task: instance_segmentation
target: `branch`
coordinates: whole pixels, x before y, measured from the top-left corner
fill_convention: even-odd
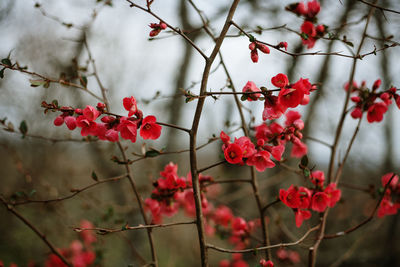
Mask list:
[[[198,51],[201,56],[206,60],[208,59],[208,58],[200,48],[195,44],[194,44],[192,40],[185,35],[181,29],[177,28],[174,27],[166,22],[157,15],[151,11],[150,7],[146,8],[142,7],[136,4],[129,0],[125,0],[130,3],[130,7],[132,8],[133,7],[137,8],[151,15],[156,18],[160,21],[164,22],[167,26],[169,28],[176,33],[184,38],[194,49]]]
[[[6,208],[18,218],[26,225],[32,230],[36,233],[36,234],[50,249],[54,254],[58,256],[61,261],[65,264],[70,267],[74,266],[66,260],[64,256],[63,256],[58,252],[56,247],[48,240],[46,236],[29,221],[12,206],[12,205],[7,203],[5,199],[1,196],[0,197],[0,201],[4,204]]]
[[[257,251],[261,251],[270,249],[275,248],[294,246],[299,244],[305,240],[310,233],[318,229],[319,227],[320,226],[315,226],[307,231],[301,238],[294,242],[286,243],[281,243],[273,245],[267,246],[258,247],[240,250],[229,249],[218,247],[214,245],[210,244],[207,245],[207,248],[226,253],[253,253]]]
[[[379,207],[385,195],[386,191],[390,185],[391,182],[397,174],[394,173],[386,185],[385,184],[384,190],[380,198],[375,207],[368,218],[367,218],[360,223],[344,231],[339,232],[335,234],[328,235],[324,235],[323,239],[330,239],[340,237],[348,234],[358,229],[369,222],[370,221],[374,218],[375,214]]]
[[[370,6],[381,10],[384,11],[392,12],[393,13],[400,14],[400,11],[398,11],[391,9],[379,6],[373,3],[368,2],[363,0],[358,0],[358,1]]]
[[[12,205],[16,206],[20,205],[36,203],[40,203],[47,204],[53,202],[58,202],[72,198],[78,194],[91,188],[103,183],[118,181],[122,179],[127,177],[127,173],[119,176],[113,177],[98,181],[82,188],[78,189],[73,189],[69,190],[74,193],[71,194],[66,196],[53,199],[40,200],[28,199],[23,201],[12,203]]]
[[[132,226],[126,225],[121,228],[117,229],[103,228],[98,227],[92,228],[82,228],[78,227],[74,228],[74,231],[78,232],[85,231],[97,231],[97,234],[102,235],[104,235],[112,233],[121,232],[129,230],[137,230],[146,229],[161,228],[174,226],[181,225],[195,224],[197,222],[195,221],[190,221],[186,222],[182,222],[170,223],[162,224],[148,225],[144,225]]]
[[[56,83],[62,85],[76,88],[84,91],[91,95],[93,97],[100,101],[104,101],[103,100],[102,98],[98,96],[87,88],[81,85],[66,81],[67,80],[59,79],[49,78],[37,73],[25,70],[26,69],[21,68],[16,64],[12,65],[12,66],[1,63],[0,62],[0,66],[1,66],[8,69],[18,71],[22,73],[28,74],[32,76],[37,77],[48,83]]]

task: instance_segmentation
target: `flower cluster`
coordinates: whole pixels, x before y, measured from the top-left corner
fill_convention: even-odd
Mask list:
[[[285,146],[287,142],[291,142],[293,144],[291,154],[292,157],[303,157],[307,152],[307,146],[301,140],[303,137],[301,131],[304,127],[304,123],[301,119],[301,115],[296,111],[289,111],[286,114],[285,128],[275,121],[268,125],[265,123],[255,127],[255,132],[256,144],[253,143],[250,138],[244,136],[237,138],[236,137],[232,143],[230,138],[225,132],[221,131],[220,137],[223,142],[222,150],[224,151],[224,156],[227,161],[232,164],[255,166],[258,171],[261,172],[267,168],[271,168],[275,166],[275,163],[270,159],[271,155],[275,160],[280,161],[285,150]]]
[[[303,44],[307,46],[308,49],[313,48],[317,39],[323,36],[327,31],[327,26],[322,24],[316,25],[317,20],[316,16],[320,10],[320,4],[317,0],[312,0],[314,1],[307,2],[307,6],[302,2],[290,4],[290,5],[286,7],[286,10],[290,11],[304,18],[304,21],[300,28],[301,32],[301,37]]]
[[[309,96],[312,91],[316,89],[316,86],[311,84],[308,79],[300,78],[297,82],[293,84],[289,84],[288,77],[284,74],[280,73],[270,79],[274,86],[280,88],[278,96],[274,96],[270,90],[265,97],[264,108],[262,116],[263,120],[272,119],[276,119],[280,117],[285,113],[288,108],[294,108],[300,105],[305,105],[309,103]]]
[[[155,188],[152,192],[151,197],[145,200],[145,210],[152,213],[152,223],[161,223],[164,216],[170,217],[176,214],[181,209],[185,210],[186,216],[195,217],[195,208],[192,184],[192,180],[190,174],[185,177],[179,177],[177,173],[179,167],[175,164],[169,163],[160,174],[161,177],[153,183]],[[208,235],[213,235],[217,232],[221,235],[229,237],[229,242],[237,249],[242,249],[246,247],[250,244],[250,235],[260,224],[259,220],[251,221],[247,221],[243,218],[234,216],[233,212],[229,207],[222,205],[215,207],[208,201],[206,195],[210,197],[211,193],[208,193],[206,183],[213,183],[213,178],[209,176],[200,175],[199,180],[201,187],[201,200],[204,219],[205,230]]]
[[[299,227],[301,226],[304,220],[311,218],[311,214],[310,210],[313,210],[317,212],[324,212],[327,207],[334,207],[341,197],[341,193],[340,189],[337,189],[335,183],[331,183],[324,188],[323,184],[324,180],[323,172],[319,171],[317,172],[313,172],[311,176],[311,180],[315,186],[313,189],[311,189],[304,187],[299,187],[291,185],[287,190],[280,189],[279,194],[279,199],[287,206],[293,209],[295,216],[296,226]],[[312,178],[315,176],[317,178]]]
[[[159,22],[161,23],[152,23],[148,26],[151,28],[152,28],[152,29],[149,34],[150,37],[154,37],[158,35],[161,31],[166,29],[167,27],[167,25],[163,22]]]
[[[144,139],[157,139],[161,134],[162,127],[156,122],[156,118],[152,115],[148,116],[143,119],[143,113],[137,108],[136,99],[132,96],[123,99],[123,106],[128,112],[128,117],[112,114],[105,111],[105,105],[102,103],[98,103],[96,107],[88,105],[83,109],[68,107],[58,107],[58,103],[55,102],[51,103],[42,102],[42,106],[47,110],[57,110],[63,113],[54,119],[54,126],[60,126],[64,124],[71,130],[77,128],[81,128],[81,136],[87,136],[89,135],[98,137],[101,140],[107,140],[113,142],[119,141],[119,135],[124,139],[136,142],[137,132],[140,127],[140,136]],[[101,122],[95,122],[101,115],[105,115],[100,118]]]
[[[259,50],[263,53],[268,54],[270,53],[270,49],[266,45],[256,41],[251,41],[250,45],[249,43],[249,48],[251,51],[251,60],[255,63],[257,63],[259,58],[258,54],[258,50]]]
[[[368,89],[364,80],[359,87],[354,80],[351,87],[351,93],[354,94],[351,99],[356,105],[350,115],[354,118],[361,118],[363,113],[363,112],[367,112],[367,119],[369,123],[382,121],[384,114],[388,111],[388,106],[392,103],[392,99],[394,99],[396,103],[398,108],[400,109],[400,96],[397,92],[397,88],[393,87],[385,91],[377,92],[381,84],[381,80],[379,79],[373,83],[372,89]],[[346,91],[349,90],[349,84],[346,83],[344,87]]]
[[[392,173],[388,173],[384,175],[383,175],[381,179],[382,185],[384,187],[388,186],[385,192],[383,192],[384,195],[379,207],[377,214],[378,217],[382,217],[386,215],[392,215],[396,214],[398,209],[400,209],[400,188],[399,177],[396,175]],[[387,186],[389,182],[391,178],[391,183]]]

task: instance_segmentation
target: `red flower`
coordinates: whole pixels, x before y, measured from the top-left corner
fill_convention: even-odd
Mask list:
[[[335,206],[336,203],[340,200],[341,194],[341,190],[337,189],[336,188],[336,184],[334,183],[330,183],[325,189],[324,191],[327,195],[329,199],[328,202],[328,206],[331,207]]]
[[[243,155],[244,158],[248,158],[256,153],[256,150],[254,145],[248,137],[244,136],[241,137],[235,140],[234,143],[239,145],[241,148]]]
[[[73,130],[75,129],[77,125],[76,124],[76,118],[72,116],[68,116],[64,118],[64,121],[67,126],[70,129],[68,130]]]
[[[311,182],[315,185],[322,187],[325,179],[324,174],[324,172],[322,171],[316,170],[318,171],[313,171],[311,174]]]
[[[306,154],[307,154],[307,150],[308,150],[306,145],[297,138],[296,138],[294,142],[293,143],[292,151],[291,152],[291,156],[294,157],[300,158]]]
[[[300,204],[300,198],[297,187],[294,187],[292,184],[287,190],[281,189],[280,188],[279,195],[279,199],[286,205],[291,208],[298,208]]]
[[[330,202],[329,203],[330,199],[329,196],[324,192],[318,192],[313,195],[312,200],[311,208],[316,211],[320,212],[324,212]]]
[[[371,123],[375,121],[378,122],[382,121],[384,113],[388,110],[387,106],[384,102],[380,102],[374,104],[368,108],[367,119],[369,123]]]
[[[137,130],[137,123],[133,121],[129,120],[125,117],[123,117],[120,119],[120,123],[117,127],[117,129],[120,133],[122,138],[127,140],[131,140],[133,143],[136,142]]]
[[[151,115],[152,116],[147,116],[147,117],[143,119],[141,128],[140,132],[140,136],[144,139],[154,139],[152,140],[159,138],[161,134],[161,131],[162,127],[156,123],[156,117]]]
[[[233,219],[233,215],[231,209],[226,206],[220,206],[215,210],[214,215],[214,220],[216,224],[224,226],[228,226],[232,219]]]
[[[251,60],[254,62],[252,63],[257,63],[259,58],[258,53],[256,49],[255,49],[251,51]]]
[[[250,81],[248,81],[244,87],[243,86],[242,92],[261,92],[261,90],[256,86],[254,82]],[[247,96],[247,100],[250,101],[256,100],[262,95],[258,93],[254,93],[252,94],[248,94]]]
[[[288,77],[284,74],[280,73],[275,76],[271,78],[271,81],[273,85],[277,87],[282,88],[289,84],[289,82]]]
[[[298,106],[302,100],[304,95],[303,91],[295,88],[282,88],[278,96],[278,103],[282,106],[286,107],[287,108],[293,108]]]
[[[96,122],[89,120],[83,115],[81,115],[77,117],[76,121],[76,125],[81,128],[81,134],[82,136],[86,136],[90,134],[93,135],[95,135],[97,126]]]
[[[262,52],[266,54],[269,54],[270,53],[270,49],[264,44],[257,42],[256,43],[256,47]]]
[[[313,23],[309,21],[304,21],[304,22],[301,26],[301,32],[307,35],[308,38],[317,36],[316,35],[316,29]]]
[[[242,149],[238,144],[232,143],[233,144],[229,144],[224,151],[224,154],[225,158],[229,163],[234,164],[242,163],[243,153]]]
[[[351,115],[354,119],[359,118],[363,117],[362,116],[362,112],[363,113],[360,107],[356,107],[351,113]]]
[[[88,121],[92,121],[96,120],[100,113],[97,109],[91,106],[87,105],[85,109],[83,111],[83,115]]]
[[[260,262],[259,262],[262,267],[274,267],[274,265],[272,261],[270,260],[266,261],[265,259],[261,259]]]
[[[136,100],[132,95],[131,97],[127,97],[123,99],[123,105],[126,110],[129,111],[128,116],[129,117],[130,117],[136,113],[137,109],[137,104]]]
[[[393,215],[397,213],[397,209],[399,208],[399,205],[394,204],[392,201],[390,196],[385,196],[382,200],[379,207],[377,214],[378,217],[382,217],[386,215]]]
[[[64,117],[62,115],[58,115],[60,116],[57,116],[53,122],[55,126],[59,126],[63,125],[64,121]]]
[[[275,96],[267,96],[264,103],[264,108],[262,116],[263,121],[264,120],[271,119],[269,120],[276,119],[277,119],[282,116],[285,111],[287,110],[287,106],[283,105],[279,102],[279,98]]]
[[[313,18],[319,13],[320,9],[320,3],[318,1],[314,0],[307,3],[308,11],[307,10],[307,15],[309,18]]]
[[[246,162],[247,165],[256,167],[257,171],[262,172],[267,168],[271,168],[275,166],[275,164],[270,158],[270,153],[266,151],[262,150],[261,150],[251,156]]]
[[[299,227],[302,225],[303,221],[311,218],[311,212],[308,210],[304,210],[298,209],[295,213],[295,218],[296,226]]]

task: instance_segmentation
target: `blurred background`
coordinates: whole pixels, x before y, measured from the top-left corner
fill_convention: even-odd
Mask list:
[[[189,90],[198,94],[204,63],[202,57],[180,37],[166,30],[153,40],[149,39],[149,24],[159,22],[146,13],[130,7],[126,1],[87,0],[49,1],[1,0],[0,5],[0,58],[6,57],[33,72],[55,79],[62,77],[78,84],[77,73],[87,75],[87,87],[97,95],[102,95],[90,64],[88,51],[82,41],[86,38],[100,78],[107,92],[112,112],[123,115],[122,98],[133,95],[138,101],[138,105],[145,115],[155,115],[158,120],[190,128],[197,101],[186,103],[181,90]],[[65,127],[53,127],[54,113],[43,114],[42,102],[57,99],[60,105],[79,107],[94,106],[99,101],[84,91],[53,83],[47,88],[30,86],[31,75],[5,69],[4,78],[0,80],[0,118],[5,122],[0,133],[0,193],[7,198],[28,195],[35,199],[49,199],[69,195],[72,188],[81,188],[92,183],[91,173],[95,172],[100,179],[124,174],[124,168],[111,160],[112,156],[121,157],[115,143],[82,141],[78,130],[70,131]],[[240,90],[250,80],[258,86],[271,87],[270,78],[279,73],[286,73],[292,83],[301,77],[322,85],[311,96],[310,104],[299,109],[306,124],[304,135],[332,143],[345,96],[343,86],[349,78],[352,59],[334,56],[311,56],[294,58],[273,49],[269,55],[261,54],[258,64],[251,63],[248,38],[239,35],[237,29],[231,29],[221,49],[235,86]],[[112,183],[105,183],[62,202],[22,205],[15,208],[30,220],[58,247],[67,247],[78,236],[73,230],[84,218],[101,227],[119,228],[127,221],[131,226],[143,223],[127,180]],[[400,171],[400,112],[393,103],[380,124],[363,122],[343,174],[342,182],[354,187],[379,189],[382,174]],[[323,241],[318,258],[318,266],[397,266],[400,262],[398,214],[374,220],[347,237]],[[312,51],[356,53],[369,7],[357,1],[322,1],[319,22],[328,25],[330,31],[353,42],[355,49],[339,41],[318,40]],[[12,262],[24,267],[30,259],[42,265],[49,252],[43,242],[27,227],[1,205],[0,212],[0,259],[7,265]],[[197,235],[194,225],[153,230],[161,266],[199,266]],[[247,31],[284,25],[298,31],[303,20],[283,8],[292,1],[247,0],[240,3],[234,20]],[[95,250],[102,253],[101,266],[141,266],[137,253],[146,259],[150,258],[145,230],[98,236]],[[165,1],[155,0],[151,9],[168,23],[182,29],[207,55],[212,51],[213,41],[200,28],[201,22],[199,16],[186,0]],[[327,232],[332,233],[346,229],[358,223],[368,216],[377,201],[377,195],[342,186],[342,201],[330,213]],[[222,131],[231,132],[241,125],[232,95],[206,99],[197,142],[202,145]],[[359,60],[355,78],[358,84],[365,80],[369,87],[380,77],[384,89],[400,85],[399,48],[395,47]],[[190,171],[188,152],[161,156],[134,163],[131,168],[144,199],[150,196],[152,183],[169,161],[179,164],[178,174],[183,177]],[[238,183],[218,186],[219,196],[213,199],[215,205],[226,204],[238,215],[250,220],[258,217],[250,185]],[[370,52],[385,45],[382,39],[392,36],[391,41],[399,42],[400,17],[397,13],[375,11],[362,52]],[[272,244],[297,240],[304,232],[304,228],[296,229],[292,211],[279,203],[268,211]],[[155,141],[139,139],[135,144],[123,142],[131,159],[142,152],[142,147],[175,151],[188,148],[189,140],[185,134],[164,127],[161,138]],[[295,173],[279,167],[258,174],[263,200],[267,204],[277,197],[279,189],[304,182]],[[214,33],[219,33],[231,1],[194,1],[209,19]],[[272,44],[287,41],[289,51],[300,53],[306,50],[297,34],[281,28],[254,35],[259,39]],[[311,140],[305,140],[309,149],[308,157],[316,169],[327,171],[330,154],[329,148]],[[245,179],[249,174],[241,167],[223,165],[205,172],[217,179]],[[221,141],[216,141],[198,152],[200,168],[219,161],[221,156]],[[223,69],[216,59],[207,90],[216,91],[226,87],[227,80]],[[246,119],[254,126],[262,122],[263,102],[244,102]],[[343,156],[356,125],[356,120],[347,118],[338,152]],[[307,245],[293,247],[301,256],[300,266],[307,264]],[[231,256],[211,251],[211,266],[217,266],[219,260]],[[378,1],[381,6],[400,10],[399,1]],[[22,139],[18,128],[23,120],[27,124],[29,135]],[[230,247],[226,241],[214,236],[209,242]],[[165,222],[183,221],[186,217],[181,213]],[[298,160],[289,159],[286,164],[297,168]],[[257,256],[245,255],[248,262],[256,262]],[[307,225],[313,225],[318,219],[315,214]],[[235,131],[231,136],[242,136],[241,131]],[[3,130],[13,126],[16,132]],[[143,6],[146,1],[134,1]],[[277,266],[288,265],[277,261]]]

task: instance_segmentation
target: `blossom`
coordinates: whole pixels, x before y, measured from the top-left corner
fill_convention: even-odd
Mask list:
[[[86,136],[90,134],[93,135],[96,133],[97,123],[88,119],[87,118],[86,116],[82,115],[81,115],[76,118],[76,125],[81,128],[81,134],[82,136]]]
[[[156,117],[151,115],[146,117],[145,117],[142,122],[142,125],[140,131],[140,136],[144,139],[154,139],[152,140],[159,138],[161,134],[161,131],[162,127],[158,124],[156,122]]]
[[[136,142],[137,130],[137,122],[133,121],[130,120],[125,117],[123,117],[120,119],[120,123],[117,127],[117,129],[120,133],[122,138],[127,140],[131,140],[133,143]]]
[[[261,92],[261,90],[256,86],[254,82],[250,81],[248,81],[244,87],[243,86],[242,92]],[[256,100],[262,95],[258,93],[253,93],[251,94],[247,94],[247,100],[250,101]]]
[[[97,109],[89,105],[87,105],[85,109],[83,111],[83,116],[89,121],[93,121],[97,119],[98,116],[99,118],[100,113]]]
[[[59,126],[63,125],[64,121],[64,119],[62,115],[58,115],[60,116],[57,116],[53,122],[55,126]]]
[[[234,143],[230,144],[229,144],[224,151],[224,154],[225,158],[229,163],[234,164],[242,163],[243,153],[242,149],[238,144]]]
[[[296,138],[294,142],[293,143],[292,151],[291,152],[291,156],[294,157],[300,158],[306,154],[307,154],[307,150],[308,150],[306,145],[297,138]]]
[[[214,213],[214,219],[215,223],[224,226],[228,226],[232,219],[233,219],[233,215],[231,209],[226,206],[224,206],[222,205],[217,208]]]
[[[279,195],[279,199],[286,205],[291,208],[298,208],[300,204],[300,198],[297,187],[294,187],[292,184],[287,190],[281,189],[280,188]]]
[[[66,116],[64,119],[64,121],[67,126],[69,130],[73,130],[75,129],[77,125],[76,124],[76,118],[72,116]]]
[[[248,158],[256,153],[256,150],[254,145],[248,137],[244,136],[241,137],[235,140],[234,143],[239,145],[241,148],[243,157],[246,158]]]
[[[303,221],[311,218],[311,212],[308,210],[304,210],[298,209],[295,213],[295,217],[296,227],[300,227],[302,225]]]
[[[274,265],[272,261],[270,260],[266,261],[265,259],[261,259],[260,262],[259,262],[262,267],[274,267]]]
[[[316,211],[320,212],[324,212],[330,202],[329,202],[330,200],[329,195],[324,192],[318,192],[314,194],[312,198],[311,208]]]
[[[281,73],[280,73],[275,76],[271,78],[271,81],[274,86],[281,88],[283,88],[289,84],[289,82],[288,78],[285,74]]]
[[[266,151],[262,150],[261,150],[252,155],[246,162],[247,165],[256,167],[257,171],[262,172],[267,168],[271,168],[275,166],[275,164],[270,158],[270,153]]]
[[[322,187],[325,179],[324,172],[322,171],[317,170],[312,172],[310,178],[312,183],[317,186]]]
[[[309,18],[313,18],[319,13],[320,9],[320,3],[318,1],[314,0],[307,3],[307,15]]]
[[[298,106],[303,98],[304,94],[303,91],[295,88],[282,88],[279,93],[278,98],[278,102],[281,106],[293,108]]]
[[[128,116],[129,117],[130,117],[136,113],[137,109],[137,104],[136,99],[132,96],[130,97],[125,97],[123,100],[123,105],[126,110],[129,111]]]
[[[388,110],[387,106],[384,102],[380,102],[372,105],[368,108],[367,119],[369,123],[375,122],[373,121],[380,122],[383,118],[383,114]]]
[[[325,188],[324,193],[326,193],[328,197],[328,206],[331,207],[335,206],[336,203],[340,200],[341,194],[341,190],[336,188],[336,184],[335,183],[331,183]]]

